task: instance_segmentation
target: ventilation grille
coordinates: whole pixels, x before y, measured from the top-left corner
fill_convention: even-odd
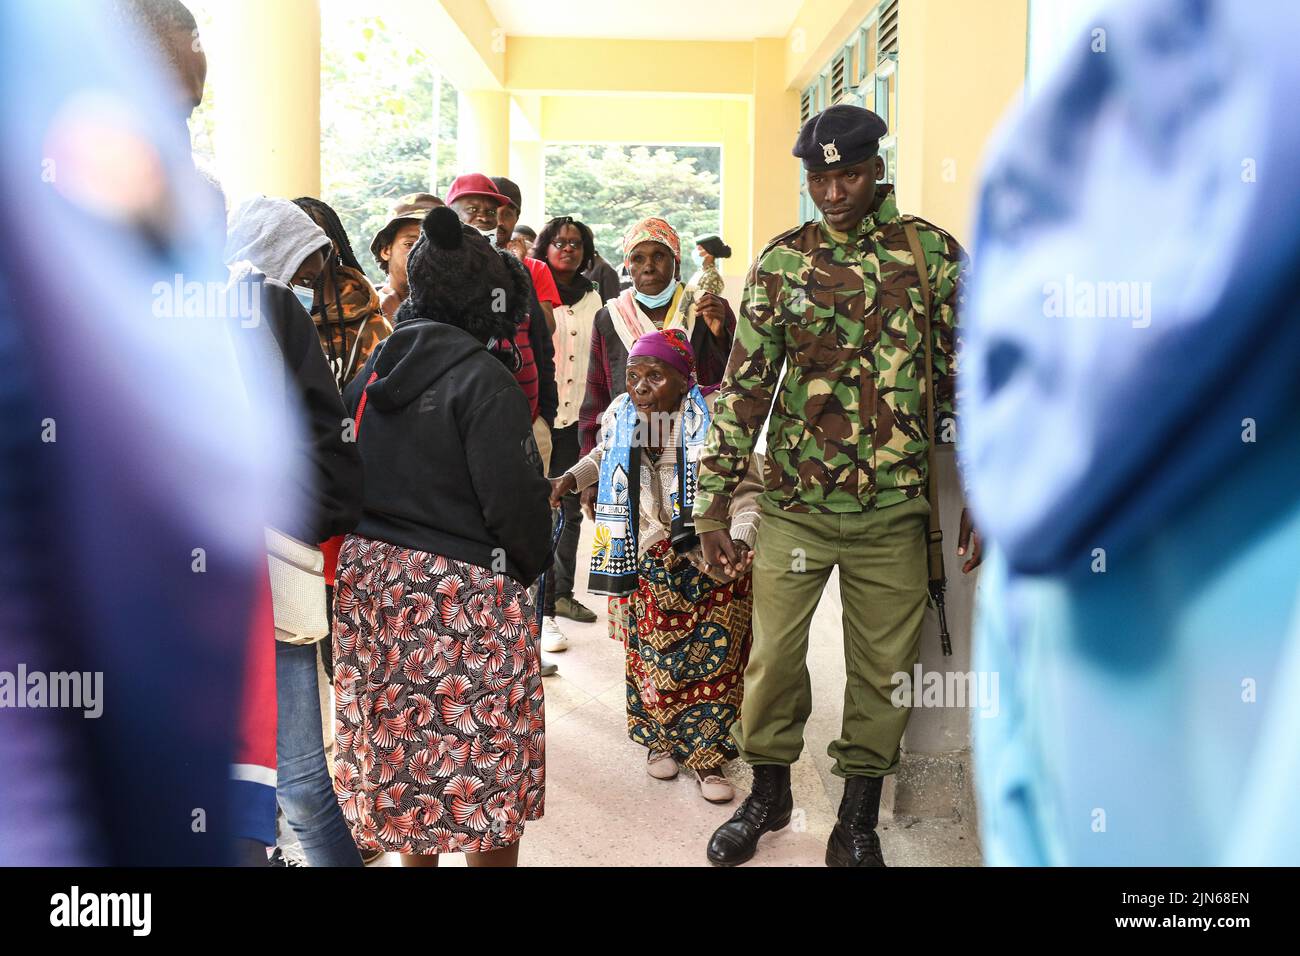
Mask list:
[[[833,63],[830,73],[830,94],[829,99],[830,103],[838,103],[844,92],[847,66],[846,59],[846,53],[842,51]]]
[[[882,10],[880,14],[878,31],[878,59],[883,59],[888,55],[898,53],[898,0],[891,0]]]

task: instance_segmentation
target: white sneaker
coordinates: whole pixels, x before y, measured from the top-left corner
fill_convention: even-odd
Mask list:
[[[566,650],[569,646],[567,638],[558,625],[555,617],[544,617],[541,635],[541,649],[550,653],[557,653]]]

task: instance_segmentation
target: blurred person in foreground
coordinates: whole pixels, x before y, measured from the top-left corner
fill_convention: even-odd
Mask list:
[[[102,713],[94,720],[71,708],[0,708],[0,864],[212,865],[232,861],[232,839],[249,836],[247,815],[228,785],[251,634],[270,609],[258,606],[267,568],[261,530],[280,471],[270,452],[286,439],[279,415],[255,415],[241,396],[260,387],[258,369],[239,369],[228,315],[208,295],[173,297],[176,288],[222,289],[219,197],[194,173],[184,121],[202,93],[200,57],[186,62],[200,78],[178,97],[171,63],[154,42],[152,25],[160,25],[193,54],[192,18],[179,3],[89,5],[54,0],[43,4],[0,4],[0,203],[4,258],[0,265],[0,350],[10,371],[0,389],[5,427],[0,447],[0,659],[40,670],[102,674]],[[37,254],[54,241],[62,255]]]
[[[336,790],[359,846],[400,853],[406,866],[436,866],[441,853],[464,852],[470,866],[514,866],[526,822],[542,817],[545,786],[543,694],[530,585],[550,560],[549,485],[543,476],[524,394],[487,342],[511,335],[527,307],[529,284],[525,268],[447,209],[431,210],[407,262],[412,294],[398,312],[395,332],[382,344],[346,393],[367,475],[362,519],[342,548],[335,602]]]
[[[1294,292],[1300,220],[1300,123],[1292,106],[1300,81],[1300,7],[1286,1],[1251,4],[1249,17],[1225,0],[1146,0],[1113,8],[1096,21],[1109,40],[1108,53],[1094,53],[1081,35],[1045,89],[1006,127],[991,152],[979,200],[975,277],[963,344],[963,467],[978,517],[993,547],[977,605],[976,667],[1000,675],[1000,714],[974,721],[982,841],[989,863],[1025,865],[1294,865],[1300,861],[1300,818],[1292,805],[1300,780],[1300,563],[1296,559],[1300,530],[1300,310]]]

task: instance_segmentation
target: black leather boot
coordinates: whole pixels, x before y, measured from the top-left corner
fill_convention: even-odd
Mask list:
[[[878,820],[879,804],[884,778],[855,776],[847,778],[836,824],[829,838],[826,855],[826,865],[830,867],[885,867],[879,838],[875,831]]]
[[[707,849],[707,856],[710,862],[720,866],[733,866],[745,863],[754,856],[759,838],[765,833],[781,830],[790,822],[793,804],[790,782],[790,767],[786,765],[755,765],[753,769],[753,789],[732,818],[714,832]]]

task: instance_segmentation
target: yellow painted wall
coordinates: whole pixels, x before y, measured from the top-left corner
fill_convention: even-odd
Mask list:
[[[752,209],[748,256],[740,257],[738,245],[733,241],[732,268],[744,274],[749,262],[771,238],[799,224],[798,201],[799,165],[791,151],[799,126],[799,95],[787,88],[782,77],[786,56],[786,42],[781,39],[755,41],[754,69],[752,78],[753,96],[750,106],[750,155],[752,194],[750,201]]]
[[[257,193],[288,198],[320,195],[320,25],[317,0],[282,0],[270,5],[257,0],[229,0],[214,7],[212,37],[202,38],[215,73],[219,71],[223,88],[215,103],[215,138],[217,171],[232,207],[243,198]]]
[[[487,90],[459,91],[457,120],[459,173],[479,172],[488,175],[502,175],[509,165],[510,97],[506,92]]]
[[[786,38],[787,57],[782,79],[786,87],[798,91],[807,85],[813,75],[821,71],[837,50],[875,7],[879,0],[805,0]],[[901,0],[901,5],[905,6],[914,0]],[[967,0],[973,4],[983,0]]]
[[[953,233],[964,245],[968,240],[982,153],[1002,114],[1021,97],[1026,61],[1027,0],[982,0],[977,4],[959,0],[904,0],[900,6],[898,162],[898,194],[900,209],[923,216]]]
[[[509,37],[506,64],[506,86],[513,91],[590,93],[595,91],[621,93],[658,93],[747,97],[751,94],[752,44],[747,42],[659,41],[524,37]]]
[[[722,233],[734,251],[721,273],[743,275],[752,254],[750,244],[752,192],[749,103],[735,99],[706,99],[679,97],[548,96],[543,98],[541,136],[545,142],[610,143],[671,143],[718,144],[722,145]],[[568,212],[547,207],[547,217]]]
[[[511,96],[509,159],[509,169],[506,175],[519,186],[522,197],[521,222],[537,229],[545,219],[542,211],[544,164],[541,130],[542,97],[533,95]]]

